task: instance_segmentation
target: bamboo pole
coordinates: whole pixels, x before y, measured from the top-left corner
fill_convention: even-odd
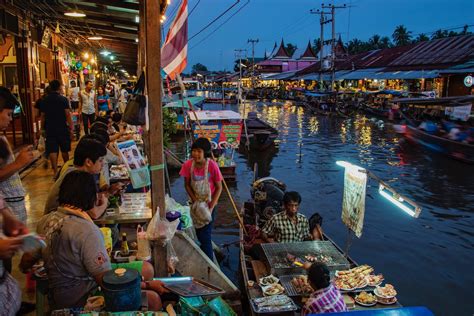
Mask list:
[[[242,217],[241,217],[237,207],[228,187],[226,182],[224,178],[222,181],[226,192],[228,195],[236,215],[240,225],[242,228],[245,235],[249,235],[248,234],[244,225],[244,223]],[[203,129],[199,120],[195,112],[191,102],[188,99],[188,103],[190,110],[193,114],[201,132],[204,133]],[[214,159],[214,155],[211,149],[211,153],[212,159]]]

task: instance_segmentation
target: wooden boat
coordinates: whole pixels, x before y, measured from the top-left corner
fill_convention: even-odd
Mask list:
[[[188,113],[189,119],[191,123],[194,138],[205,137],[210,140],[214,150],[218,151],[224,156],[216,157],[222,174],[226,181],[233,182],[236,180],[236,166],[233,157],[234,152],[239,146],[242,130],[242,119],[239,113],[228,110],[217,110],[213,111],[196,111]]]
[[[253,244],[258,246],[251,247],[245,243],[252,239],[245,235],[241,226],[240,231],[240,252],[239,257],[240,261],[241,289],[246,296],[245,298],[248,303],[247,315],[260,315],[268,313],[258,313],[252,305],[252,300],[263,297],[264,295],[260,286],[258,286],[259,279],[272,273],[279,279],[285,289],[285,293],[292,298],[294,303],[300,308],[304,305],[302,296],[296,293],[290,284],[293,277],[297,275],[305,274],[306,272],[300,268],[281,269],[281,267],[277,267],[270,262],[271,250],[274,249],[273,254],[273,258],[280,258],[283,256],[278,254],[278,248],[290,249],[293,254],[302,253],[309,254],[312,248],[312,253],[316,254],[314,249],[319,249],[321,254],[331,253],[332,259],[335,256],[346,259],[347,266],[341,261],[333,266],[329,265],[330,270],[334,272],[335,266],[342,270],[344,269],[340,267],[351,268],[357,266],[357,263],[349,257],[345,257],[343,250],[332,240],[320,231],[321,241],[309,241],[294,243],[285,243],[265,244],[258,237],[253,239]],[[256,224],[261,228],[264,223],[263,217],[268,217],[268,207],[262,210],[262,203],[254,200],[250,200],[243,205],[241,213],[247,232],[252,231],[252,227]],[[391,305],[383,305],[379,303],[369,309],[386,309],[401,308],[400,304],[397,302]],[[300,315],[296,309],[295,311],[279,312],[278,315]],[[353,311],[367,309],[367,307],[355,305]],[[258,249],[264,253],[263,258],[254,254],[259,253]],[[286,275],[279,274],[281,271],[287,271]],[[265,178],[258,181],[265,181],[272,178]],[[257,197],[258,194],[251,194]],[[279,194],[272,193],[274,196]],[[253,188],[255,188],[255,182]]]
[[[471,164],[474,164],[474,144],[469,144],[430,134],[424,131],[412,126],[406,126],[406,132],[404,135],[407,139],[411,141],[419,144],[433,151],[443,154],[460,161]]]
[[[410,141],[421,145],[431,150],[445,155],[451,158],[470,164],[474,163],[474,144],[466,143],[449,139],[445,137],[428,133],[418,128],[418,123],[407,116],[403,114],[408,123],[404,136]],[[473,112],[469,112],[474,102],[474,96],[468,95],[464,96],[437,98],[404,98],[392,100],[399,105],[402,110],[402,106],[405,111],[400,113],[409,113],[413,111],[428,109],[440,113],[444,116],[447,108],[453,111],[451,115],[455,115],[455,108],[467,107],[467,113],[463,119],[462,115],[456,119],[469,120]]]
[[[240,143],[240,147],[248,147],[249,149],[258,150],[260,151],[269,148],[274,142],[278,135],[278,131],[266,122],[258,118],[256,112],[249,112],[244,126],[245,131]]]
[[[237,99],[235,98],[206,98],[204,101],[204,103],[221,104],[237,104]]]

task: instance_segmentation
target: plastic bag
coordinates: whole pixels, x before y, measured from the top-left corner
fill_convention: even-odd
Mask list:
[[[160,211],[158,207],[156,212],[148,225],[146,235],[148,240],[154,240],[161,241],[163,246],[172,239],[176,231],[177,227],[179,223],[179,219],[172,222],[169,222],[168,220],[160,218]]]
[[[147,238],[146,232],[144,231],[142,226],[138,225],[137,230],[137,259],[140,260],[145,261],[150,259],[151,257],[151,251],[148,239]]]
[[[42,152],[45,151],[45,138],[42,136],[41,135],[38,141],[38,145],[37,147],[38,151]]]
[[[168,273],[172,275],[175,274],[176,270],[176,265],[179,261],[179,259],[175,251],[171,242],[168,242],[167,245],[167,263]]]
[[[211,212],[209,209],[207,202],[203,201],[195,201],[191,207],[191,217],[193,221],[195,228],[201,228],[208,224],[212,221],[212,217]]]

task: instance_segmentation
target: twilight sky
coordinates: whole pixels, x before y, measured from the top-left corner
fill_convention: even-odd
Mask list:
[[[284,41],[305,47],[309,39],[319,38],[320,29],[318,16],[309,13],[310,9],[319,9],[322,3],[347,4],[350,8],[338,10],[336,16],[336,33],[341,34],[343,41],[355,38],[366,40],[374,34],[390,37],[395,27],[400,24],[405,25],[415,36],[420,33],[429,33],[441,28],[446,29],[461,27],[466,24],[473,25],[468,29],[474,33],[474,0],[466,0],[332,0],[241,0],[225,15],[195,37],[191,38],[210,22],[236,2],[236,0],[188,0],[189,12],[197,4],[189,19],[188,67],[186,73],[190,70],[192,65],[199,62],[205,65],[211,70],[232,69],[235,54],[234,49],[247,49],[247,55],[251,57],[251,45],[247,43],[248,38],[259,39],[259,43],[255,44],[255,55],[262,58],[265,50],[270,53],[275,41],[280,42],[283,36]],[[169,25],[180,0],[173,0],[166,13],[168,17],[165,28]],[[330,24],[326,24],[325,38],[330,37]],[[241,10],[232,16],[239,9]]]

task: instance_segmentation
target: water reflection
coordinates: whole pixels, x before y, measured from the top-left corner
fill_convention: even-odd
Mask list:
[[[249,185],[252,179],[253,163],[259,163],[259,176],[272,176],[284,181],[289,189],[299,191],[303,197],[301,211],[308,215],[317,210],[324,216],[324,230],[342,246],[346,241],[346,229],[339,218],[342,200],[343,173],[334,163],[338,160],[346,160],[367,168],[422,206],[423,210],[419,219],[411,218],[380,197],[375,183],[370,182],[367,189],[366,214],[362,238],[355,240],[350,253],[358,262],[371,264],[397,287],[400,301],[405,305],[426,305],[438,315],[464,315],[470,306],[474,274],[468,272],[461,275],[456,271],[471,271],[474,258],[474,220],[473,216],[474,208],[474,167],[464,164],[405,143],[388,125],[383,125],[362,115],[347,119],[312,115],[288,102],[276,103],[246,102],[241,109],[231,108],[243,113],[252,110],[278,130],[279,147],[263,153],[239,154],[237,158],[237,187],[230,189],[240,203],[249,198]],[[215,238],[218,243],[238,240],[235,216],[232,209],[224,203],[217,216]],[[231,268],[224,270],[235,281],[238,262],[237,248],[231,248]],[[173,179],[174,192],[183,190],[182,180]],[[439,300],[439,293],[443,293],[443,300]]]

